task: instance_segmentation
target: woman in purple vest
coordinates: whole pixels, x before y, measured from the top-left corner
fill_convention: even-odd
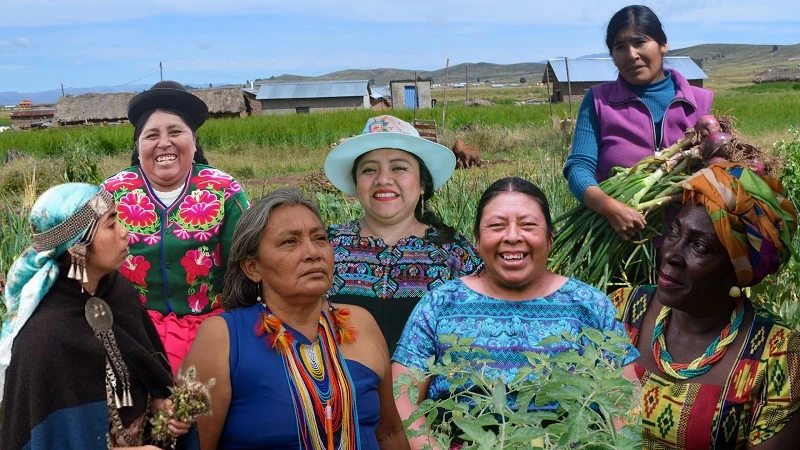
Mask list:
[[[592,87],[585,95],[579,110],[571,153],[568,157],[563,171],[573,195],[588,207],[606,218],[614,230],[623,238],[629,239],[645,226],[646,221],[641,213],[603,193],[597,183],[607,178],[612,166],[631,167],[643,158],[674,143],[682,137],[686,128],[693,127],[699,117],[710,112],[713,96],[711,91],[691,86],[681,74],[665,66],[662,58],[668,49],[667,40],[660,21],[653,11],[646,6],[634,5],[623,8],[612,17],[607,27],[606,44],[619,74],[617,80]]]

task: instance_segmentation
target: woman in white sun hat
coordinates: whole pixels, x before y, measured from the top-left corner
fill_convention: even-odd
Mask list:
[[[325,159],[324,168],[327,177],[335,187],[347,194],[357,197],[366,214],[360,219],[328,227],[328,238],[334,248],[335,260],[333,283],[328,295],[332,302],[359,305],[371,312],[381,329],[392,353],[410,313],[421,297],[431,289],[453,279],[477,272],[481,267],[481,261],[468,239],[443,222],[429,207],[434,192],[449,179],[455,168],[455,157],[448,148],[422,138],[411,124],[389,115],[369,118],[362,134],[346,141],[334,148]]]

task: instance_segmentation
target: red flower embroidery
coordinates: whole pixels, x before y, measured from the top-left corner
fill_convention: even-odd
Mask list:
[[[208,224],[214,221],[219,214],[222,205],[218,198],[213,194],[207,191],[195,190],[190,196],[186,197],[184,201],[180,204],[179,217],[187,224],[196,227],[200,227]]]
[[[119,219],[128,227],[139,228],[147,227],[155,223],[157,216],[154,206],[148,197],[144,195],[141,191],[135,191],[127,194],[120,199],[116,207]]]
[[[191,183],[202,189],[206,189],[210,188],[219,191],[227,188],[233,180],[231,176],[217,169],[202,169],[198,174],[198,175],[192,178]]]
[[[144,184],[142,179],[138,177],[138,174],[131,172],[121,172],[105,181],[104,184],[107,190],[111,192],[125,188],[129,191],[142,187]]]
[[[208,288],[206,284],[201,284],[197,292],[189,296],[188,301],[189,305],[191,308],[192,312],[197,313],[201,312],[209,302],[208,293]]]
[[[147,286],[145,279],[148,271],[151,267],[150,262],[145,259],[144,256],[138,255],[128,255],[125,261],[122,265],[119,270],[128,280],[134,284],[145,287]]]
[[[182,257],[180,261],[186,272],[187,273],[186,278],[187,283],[193,283],[197,276],[205,277],[209,275],[212,264],[212,261],[207,252],[202,249],[197,250],[189,250],[184,257]]]

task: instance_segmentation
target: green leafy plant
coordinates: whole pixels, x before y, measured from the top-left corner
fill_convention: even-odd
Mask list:
[[[752,298],[759,305],[781,318],[786,325],[796,330],[800,330],[800,299],[795,288],[800,285],[800,237],[796,234],[792,242],[792,255],[789,261],[783,265],[777,274],[767,277],[763,282],[752,289]],[[800,199],[800,130],[793,127],[789,129],[795,139],[778,141],[773,146],[773,152],[783,160],[783,169],[779,180],[787,190],[788,198],[793,201],[796,208]]]
[[[171,388],[171,394],[169,398],[172,402],[173,410],[171,415],[163,410],[158,411],[150,421],[152,428],[151,435],[154,441],[167,444],[167,448],[175,448],[176,439],[171,436],[168,429],[169,420],[174,419],[186,423],[194,423],[198,416],[211,414],[211,404],[209,390],[215,384],[213,379],[206,384],[196,381],[196,369],[192,366],[183,374],[178,374],[175,386]]]
[[[585,329],[579,336],[563,335],[546,338],[540,345],[546,346],[566,340],[574,344],[574,349],[552,356],[531,352],[522,352],[530,364],[520,367],[513,381],[506,383],[494,376],[489,364],[493,362],[485,350],[471,347],[472,339],[440,336],[441,340],[450,346],[436,364],[430,357],[426,372],[411,368],[412,375],[400,375],[394,386],[395,398],[408,391],[412,403],[417,403],[416,381],[436,376],[446,377],[451,382],[450,397],[424,400],[416,411],[404,422],[409,437],[424,435],[430,437],[438,448],[448,449],[457,439],[463,441],[462,449],[578,449],[628,449],[641,448],[641,419],[639,415],[639,390],[625,378],[608,355],[620,354],[620,347],[628,343],[626,338],[592,329]],[[420,430],[408,430],[409,424],[424,416],[425,423]],[[613,421],[620,417],[626,424],[618,430]]]

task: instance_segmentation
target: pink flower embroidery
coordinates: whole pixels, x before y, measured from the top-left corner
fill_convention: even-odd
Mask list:
[[[203,248],[196,250],[191,250],[187,251],[185,256],[181,258],[180,262],[187,274],[186,279],[187,283],[192,283],[199,276],[205,277],[209,275],[212,264],[212,261],[208,253]]]
[[[205,231],[202,230],[194,232],[193,236],[197,241],[202,242],[206,242],[211,239],[213,235],[214,234],[209,231]]]
[[[140,255],[128,255],[125,261],[122,265],[119,270],[126,278],[134,284],[145,287],[147,286],[145,279],[148,271],[151,267],[150,262]]]
[[[199,290],[193,294],[189,296],[188,301],[190,307],[193,313],[198,313],[202,311],[209,302],[208,293],[208,288],[206,284],[201,284]]]
[[[158,234],[150,234],[152,235],[148,235],[143,239],[146,244],[151,246],[159,243],[162,237]]]
[[[200,227],[208,224],[214,221],[219,214],[222,205],[218,198],[209,191],[195,190],[191,195],[186,197],[184,201],[180,204],[179,216],[185,223],[195,227]]]
[[[212,251],[210,255],[214,265],[220,268],[222,264],[221,245],[222,244],[218,243],[214,251]]]
[[[184,229],[182,227],[178,226],[179,227],[174,230],[173,229],[173,234],[178,238],[182,240],[187,240],[191,237],[189,233]]]
[[[231,176],[217,169],[202,169],[198,174],[198,175],[192,178],[191,183],[202,189],[206,189],[210,188],[218,191],[221,190],[227,189],[233,180]]]
[[[140,240],[140,234],[135,232],[129,231],[128,235],[128,239],[129,245],[135,244],[139,242]]]
[[[233,180],[227,190],[225,192],[225,197],[224,197],[226,201],[232,196],[242,191],[241,185],[237,181]]]
[[[141,191],[136,191],[128,193],[121,198],[116,207],[119,219],[128,227],[137,228],[143,228],[154,224],[157,219],[154,206],[148,197]]]
[[[137,174],[132,172],[121,172],[105,181],[104,184],[106,188],[110,193],[124,188],[130,191],[142,187],[144,184]]]
[[[145,304],[147,300],[145,296],[143,294],[139,293],[138,295],[140,300],[142,304]]]

